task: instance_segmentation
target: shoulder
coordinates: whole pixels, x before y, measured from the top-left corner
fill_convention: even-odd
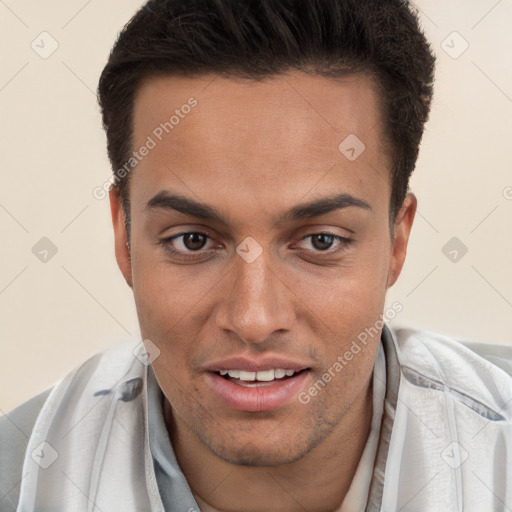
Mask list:
[[[406,328],[400,328],[392,331],[403,376],[409,381],[421,387],[431,387],[442,386],[454,391],[456,395],[470,397],[479,403],[486,404],[495,410],[500,410],[512,417],[512,408],[503,407],[510,399],[512,392],[512,347],[474,342],[463,342],[449,336],[425,330]]]
[[[426,330],[407,328],[400,328],[392,331],[402,360],[408,360],[420,356],[429,360],[438,367],[438,371],[442,370],[443,363],[449,364],[454,360],[470,361],[480,363],[489,368],[489,364],[483,363],[482,359],[491,365],[502,369],[506,374],[512,375],[512,345],[502,345],[472,341],[461,340],[442,334]]]
[[[501,369],[512,377],[512,345],[495,344],[461,340],[460,342],[465,346],[477,354]]]
[[[71,393],[77,401],[90,385],[103,393],[107,393],[123,376],[127,368],[136,358],[143,362],[146,355],[140,342],[124,341],[113,346],[88,358],[70,372],[51,389],[45,391],[25,402],[0,418],[0,511],[5,512],[15,511],[17,506],[22,478],[22,471],[28,443],[37,420],[44,406],[58,407],[63,393]]]
[[[0,458],[0,507],[2,511],[12,511],[16,509],[22,476],[22,470],[26,448],[36,419],[52,389],[48,389],[20,405],[8,413],[0,417]]]

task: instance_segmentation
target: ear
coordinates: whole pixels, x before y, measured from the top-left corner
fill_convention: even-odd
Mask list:
[[[111,213],[114,231],[115,243],[115,253],[117,262],[123,276],[130,287],[132,287],[132,273],[130,251],[127,245],[128,238],[126,230],[125,218],[120,197],[118,191],[117,187],[113,186],[110,189],[109,194]]]
[[[400,274],[405,261],[409,237],[413,223],[417,207],[417,199],[415,194],[408,192],[395,221],[394,228],[394,239],[392,247],[392,251],[389,270],[387,288],[393,286]]]

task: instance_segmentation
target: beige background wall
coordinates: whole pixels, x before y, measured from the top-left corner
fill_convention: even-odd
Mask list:
[[[3,40],[0,71],[1,140],[0,219],[2,239],[0,277],[0,409],[5,412],[50,385],[89,355],[120,340],[139,336],[132,296],[116,267],[107,199],[95,199],[91,191],[110,176],[95,94],[96,83],[117,32],[142,2],[138,0],[46,0],[7,0],[0,2],[0,30]],[[414,227],[407,262],[398,284],[389,292],[388,303],[399,300],[404,309],[391,323],[395,326],[416,326],[466,339],[512,344],[512,65],[512,0],[423,0],[417,2],[427,34],[438,56],[437,85],[434,107],[411,186],[419,200],[419,210]]]

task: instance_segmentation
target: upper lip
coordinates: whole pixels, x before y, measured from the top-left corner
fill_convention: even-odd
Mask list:
[[[233,369],[251,372],[265,371],[272,369],[290,369],[297,372],[304,369],[310,368],[310,365],[276,356],[267,356],[255,359],[242,356],[238,356],[221,360],[208,364],[205,368],[206,371],[210,371],[217,372],[221,370],[228,370]]]

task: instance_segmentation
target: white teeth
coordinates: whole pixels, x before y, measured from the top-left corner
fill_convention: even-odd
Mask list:
[[[269,382],[275,379],[280,379],[286,376],[292,376],[296,373],[295,370],[287,369],[271,369],[263,371],[253,372],[238,370],[220,370],[219,372],[221,376],[229,375],[229,377],[237,379],[244,381],[254,381]]]
[[[256,372],[239,371],[239,379],[245,381],[254,381],[256,376]]]
[[[258,371],[256,374],[256,380],[261,381],[270,381],[274,380],[274,377],[275,371],[271,369],[272,370],[262,371]]]

